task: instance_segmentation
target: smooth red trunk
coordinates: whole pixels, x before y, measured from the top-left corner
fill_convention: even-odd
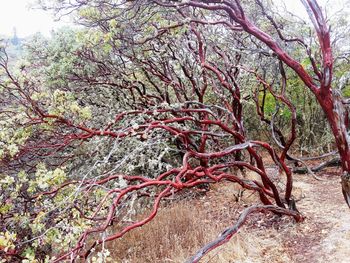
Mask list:
[[[350,138],[347,132],[347,117],[348,119],[347,111],[342,101],[340,94],[336,91],[331,89],[327,92],[321,92],[316,96],[321,106],[324,111],[335,139],[335,142],[338,149],[341,160],[342,167],[343,171],[350,172],[350,150],[349,146],[350,142]]]

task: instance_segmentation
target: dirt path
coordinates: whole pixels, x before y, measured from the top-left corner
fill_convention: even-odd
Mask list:
[[[300,176],[295,176],[295,187],[303,190],[304,197],[298,204],[298,209],[304,213],[307,217],[304,223],[299,225],[295,234],[291,234],[291,240],[285,240],[285,244],[289,255],[293,262],[312,262],[342,263],[350,262],[350,211],[343,198],[341,191],[339,176],[335,175],[325,175],[326,181],[318,181],[306,175]]]
[[[289,218],[282,218],[286,222],[278,221],[275,225],[273,217],[261,217],[261,215],[252,216],[247,224],[238,235],[236,239],[233,239],[227,247],[242,246],[241,250],[245,252],[237,256],[237,250],[228,248],[224,248],[226,254],[232,254],[224,260],[219,258],[209,261],[203,260],[203,262],[210,262],[261,263],[350,263],[350,210],[347,206],[342,196],[340,182],[339,171],[334,170],[320,175],[325,181],[319,181],[313,178],[309,175],[295,175],[294,180],[294,186],[297,198],[302,196],[301,200],[297,202],[297,207],[306,217],[305,221],[299,224],[292,223]],[[225,200],[231,185],[227,186],[221,186],[217,192],[212,193],[216,199],[221,196]],[[208,213],[213,214],[212,208]]]

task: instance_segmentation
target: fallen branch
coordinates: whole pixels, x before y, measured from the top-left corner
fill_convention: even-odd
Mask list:
[[[323,154],[319,156],[305,157],[301,157],[298,159],[304,160],[302,161],[314,160],[321,159],[334,155],[338,155],[338,151],[334,151],[330,152]]]
[[[294,167],[292,171],[295,173],[304,174],[310,172],[310,169],[312,173],[318,172],[328,167],[330,167],[339,166],[341,163],[341,161],[339,157],[336,157],[332,159],[321,163],[321,164],[318,165],[310,168],[306,166],[307,167]]]
[[[246,221],[249,215],[253,213],[260,212],[267,212],[265,211],[272,212],[278,214],[282,214],[294,217],[297,222],[303,221],[303,216],[298,213],[294,211],[279,207],[271,205],[256,205],[248,208],[244,210],[238,219],[236,224],[226,229],[220,234],[218,238],[214,240],[207,244],[199,250],[197,251],[195,255],[190,258],[186,263],[194,263],[198,262],[202,257],[212,250],[224,244],[230,240],[234,234],[236,234],[238,231]]]

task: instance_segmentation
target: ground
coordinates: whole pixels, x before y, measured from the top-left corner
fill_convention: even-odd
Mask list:
[[[350,210],[344,200],[341,192],[340,179],[338,173],[332,174],[323,173],[322,177],[325,181],[319,181],[314,179],[307,175],[299,176],[295,176],[295,186],[303,189],[304,197],[298,204],[298,208],[306,216],[306,220],[298,226],[299,233],[292,237],[290,241],[285,240],[287,251],[293,262],[327,262],[342,263],[350,262]]]
[[[206,263],[297,263],[301,262],[314,263],[335,263],[350,262],[350,210],[347,206],[342,196],[339,175],[341,171],[337,168],[332,168],[318,174],[322,181],[317,180],[310,175],[294,175],[295,197],[300,199],[297,203],[297,208],[306,218],[304,222],[298,223],[287,217],[280,217],[270,214],[256,214],[251,216],[247,223],[230,242],[208,254],[201,262]],[[155,219],[147,225],[130,233],[123,238],[111,244],[112,254],[116,262],[130,263],[163,262],[183,262],[199,248],[213,239],[228,226],[234,224],[237,217],[242,210],[253,203],[258,203],[257,197],[246,191],[237,203],[237,188],[231,183],[222,183],[213,186],[209,192],[195,196],[191,196],[185,200],[176,201],[171,205],[164,206]],[[273,167],[269,173],[276,173]]]
[[[294,185],[298,199],[297,208],[306,218],[304,222],[297,224],[290,222],[284,224],[280,221],[271,225],[271,217],[263,218],[259,215],[260,221],[260,227],[258,222],[258,227],[253,222],[257,220],[257,216],[243,229],[238,238],[242,240],[246,235],[248,240],[251,238],[256,245],[255,258],[254,253],[246,253],[246,259],[244,255],[232,262],[290,262],[297,263],[301,262],[316,263],[350,263],[350,210],[346,204],[342,196],[340,183],[339,170],[332,169],[319,174],[323,181],[314,179],[311,175],[294,175]],[[226,259],[221,262],[231,262]]]

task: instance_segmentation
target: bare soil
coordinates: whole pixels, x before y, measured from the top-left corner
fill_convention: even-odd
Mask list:
[[[350,210],[346,204],[341,193],[340,176],[340,170],[335,168],[331,168],[317,175],[323,180],[322,181],[314,179],[311,175],[294,175],[294,185],[296,198],[300,199],[297,203],[297,208],[306,218],[304,222],[296,224],[287,218],[277,218],[271,215],[255,215],[251,217],[246,225],[237,236],[226,247],[232,247],[237,240],[240,242],[241,250],[248,250],[240,256],[235,255],[231,255],[233,260],[228,259],[218,260],[220,252],[211,252],[217,256],[217,260],[212,260],[208,256],[200,262],[265,262],[297,263],[301,262],[314,263],[346,263],[350,262]],[[207,195],[207,199],[225,197],[229,186],[224,185]],[[232,205],[222,200],[221,204],[231,210]],[[253,248],[246,245],[247,244],[254,242],[253,251],[248,251]],[[210,207],[209,214],[216,213]],[[225,247],[223,249],[224,253],[229,253]],[[243,206],[245,202],[249,203],[249,200],[243,200]],[[221,192],[225,192],[225,194],[217,194]],[[227,222],[227,217],[223,219]]]
[[[304,197],[298,204],[298,209],[306,216],[306,220],[298,226],[298,230],[296,234],[287,235],[285,242],[286,251],[290,256],[293,262],[312,262],[345,263],[350,262],[350,211],[343,198],[341,191],[339,172],[330,170],[329,172],[324,172],[321,176],[325,181],[318,181],[307,175],[300,176],[300,175],[295,176],[295,186],[303,190]]]

